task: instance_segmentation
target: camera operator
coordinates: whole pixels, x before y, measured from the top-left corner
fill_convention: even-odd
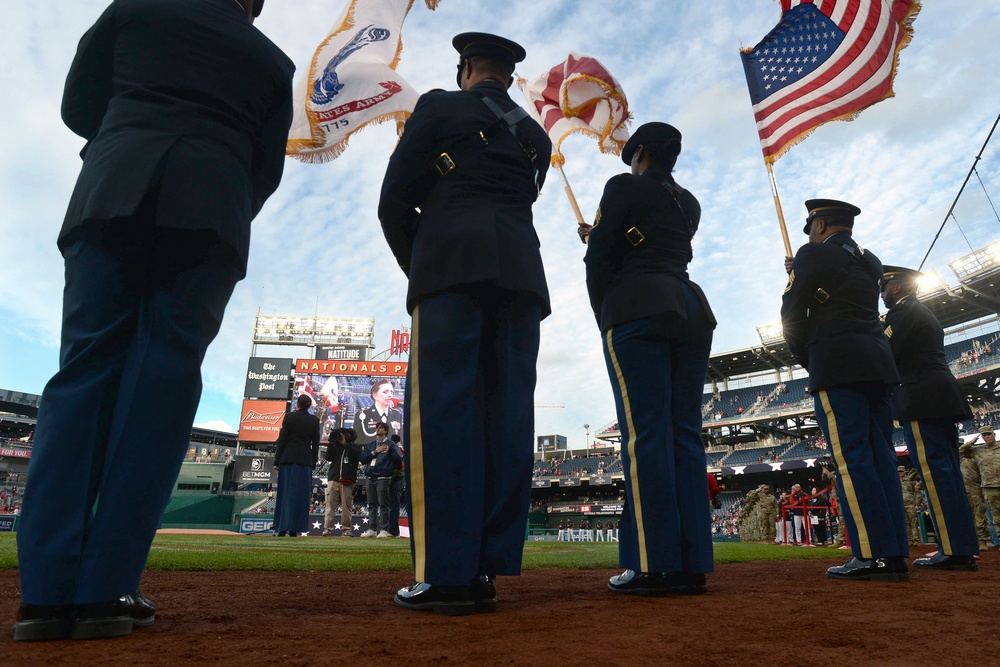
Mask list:
[[[354,490],[357,479],[361,446],[355,443],[357,435],[353,428],[338,428],[332,430],[329,437],[329,443],[324,458],[330,463],[326,496],[326,505],[323,536],[332,536],[336,527],[335,516],[337,505],[341,505],[341,523],[342,537],[353,537],[352,513]]]

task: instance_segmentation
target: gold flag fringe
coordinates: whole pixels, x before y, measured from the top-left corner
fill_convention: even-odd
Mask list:
[[[389,120],[397,120],[397,134],[402,135],[402,125],[411,113],[407,111],[390,112],[372,119],[357,127],[334,145],[325,147],[325,134],[317,121],[317,113],[309,107],[309,97],[307,93],[304,103],[306,116],[309,122],[311,139],[289,139],[286,145],[286,154],[307,163],[321,163],[330,161],[338,157],[347,146],[349,137],[370,124],[377,124]],[[309,74],[309,81],[315,81],[319,54],[335,36],[355,26],[355,11],[358,0],[351,0],[343,22],[322,41],[315,51],[310,63]],[[394,71],[397,67],[403,50],[402,35],[402,25],[415,0],[409,0],[400,25],[400,33],[394,58],[388,66]],[[436,10],[442,0],[425,0],[426,6],[432,11]]]
[[[310,145],[304,140],[289,141],[285,154],[308,164],[319,164],[332,161],[341,155],[347,147],[350,137],[370,126],[393,120],[397,121],[397,134],[401,134],[402,125],[411,113],[407,111],[397,111],[377,116],[355,128],[335,144],[319,148]]]
[[[894,96],[893,86],[898,69],[900,52],[909,44],[913,36],[913,24],[922,7],[920,0],[913,0],[909,10],[900,21],[899,26],[903,33],[893,55],[893,65],[889,89],[885,95],[859,109],[828,120],[802,133],[786,143],[776,153],[764,157],[765,164],[772,164],[794,146],[800,143],[810,135],[813,131],[829,122],[840,121],[850,122],[854,120],[866,109]]]

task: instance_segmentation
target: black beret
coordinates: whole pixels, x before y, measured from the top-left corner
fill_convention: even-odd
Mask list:
[[[524,60],[526,56],[524,48],[511,40],[492,34],[476,32],[467,32],[454,36],[452,43],[462,58],[481,57],[497,60],[513,65]]]
[[[667,123],[659,122],[649,122],[638,127],[628,140],[622,150],[621,157],[625,165],[630,165],[635,152],[639,145],[650,143],[661,143],[676,140],[676,151],[672,154],[677,156],[680,152],[682,135],[677,129]]]
[[[803,229],[804,234],[809,234],[809,229],[813,220],[818,217],[832,216],[836,216],[844,219],[842,224],[852,229],[854,222],[853,218],[862,212],[859,208],[849,203],[843,201],[828,199],[812,199],[805,202],[808,213],[807,219]]]

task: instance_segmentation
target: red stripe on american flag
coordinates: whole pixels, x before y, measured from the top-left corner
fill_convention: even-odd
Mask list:
[[[801,98],[819,90],[847,69],[873,38],[881,9],[881,0],[864,0],[868,6],[867,18],[857,39],[847,47],[848,51],[835,60],[833,55],[810,77],[802,82],[784,89],[778,93],[780,97],[762,107],[755,108],[755,117],[758,122],[762,122],[783,107],[794,105]],[[828,17],[832,7],[828,5],[820,8]],[[841,30],[849,35],[851,26],[840,25]],[[781,123],[768,121],[768,126],[779,127]],[[851,0],[850,5],[858,5],[861,0]],[[847,12],[857,18],[857,6],[854,12]]]

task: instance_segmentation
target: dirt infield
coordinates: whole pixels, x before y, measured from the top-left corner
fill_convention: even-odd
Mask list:
[[[410,583],[410,572],[319,573],[147,572],[142,590],[158,604],[156,625],[116,640],[14,643],[10,626],[19,602],[16,571],[0,571],[0,654],[7,665],[161,665],[218,664],[305,666],[344,664],[425,665],[429,664],[690,665],[862,665],[991,664],[1000,649],[995,607],[1000,595],[1000,552],[983,554],[979,573],[915,572],[910,583],[881,584],[831,581],[822,574],[827,566],[843,561],[791,561],[720,565],[709,579],[710,594],[701,597],[646,599],[611,594],[603,587],[612,570],[531,570],[521,577],[499,579],[500,612],[456,618],[398,610],[390,602],[393,590]]]

